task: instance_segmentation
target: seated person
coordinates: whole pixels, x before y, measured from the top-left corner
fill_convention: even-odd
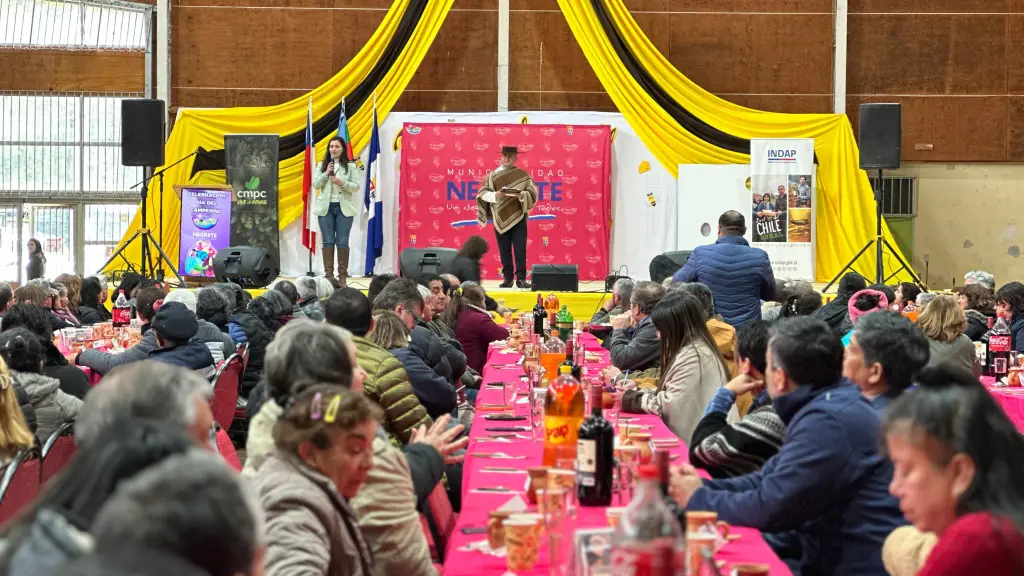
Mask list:
[[[882,431],[888,455],[895,467],[895,475],[890,487],[914,527],[900,529],[887,540],[884,558],[891,574],[916,574],[920,576],[1000,575],[1021,574],[1024,570],[1024,496],[1024,466],[1019,458],[1003,456],[1024,453],[1022,436],[987,390],[966,370],[945,365],[923,369],[917,376],[918,387],[895,400],[884,418]],[[901,551],[913,553],[917,564],[902,571],[893,569],[896,553]],[[903,542],[893,545],[903,531]]]
[[[111,315],[104,305],[107,297],[107,291],[106,287],[101,279],[97,277],[88,277],[82,280],[82,286],[80,294],[81,303],[79,307],[79,315],[82,325],[90,325],[98,323],[110,321]]]
[[[845,576],[885,573],[880,554],[886,536],[905,521],[898,504],[888,491],[893,475],[892,465],[878,452],[880,423],[878,414],[862,396],[860,390],[842,380],[843,350],[841,339],[825,322],[807,317],[781,319],[773,327],[766,357],[765,385],[779,415],[788,428],[781,450],[760,471],[729,479],[703,481],[688,464],[672,472],[669,493],[685,509],[716,512],[719,520],[768,532],[792,531],[799,537],[804,553],[800,573]]]
[[[842,340],[844,346],[848,345],[853,334],[857,321],[866,314],[878,311],[883,311],[887,310],[888,304],[888,300],[885,294],[879,291],[870,289],[866,289],[858,292],[851,297],[848,304],[848,317],[850,321],[851,329],[846,332]]]
[[[867,282],[865,278],[856,272],[848,272],[839,280],[836,297],[814,312],[811,316],[825,322],[841,335],[845,335],[850,329],[849,309],[848,304],[854,294],[867,288]]]
[[[432,368],[432,362],[441,357],[440,348],[423,341],[416,342],[415,335],[411,343],[409,329],[401,319],[393,313],[385,311],[378,311],[374,318],[374,330],[368,334],[370,341],[379,346],[388,350],[399,359],[412,385],[413,391],[431,418],[437,418],[445,414],[450,414],[456,409],[457,399],[455,389],[447,379]]]
[[[736,342],[736,329],[723,321],[721,315],[716,313],[713,295],[709,287],[700,283],[692,282],[682,284],[679,288],[692,294],[702,303],[707,319],[707,327],[713,338],[729,369],[730,378],[737,374],[735,354]],[[746,406],[743,411],[745,415]]]
[[[366,336],[373,331],[373,320],[368,298],[357,289],[349,287],[337,291],[327,300],[324,311],[327,323],[349,330],[357,353],[357,361],[366,374],[362,391],[384,410],[383,426],[389,434],[399,439],[403,444],[408,443],[416,427],[430,424],[430,418],[414,393],[411,382],[400,361],[389,350],[370,341]]]
[[[215,325],[197,316],[198,330],[196,335],[210,350],[216,365],[236,352],[237,347],[230,335],[224,333]],[[181,302],[190,312],[197,313],[197,293],[187,289],[176,289],[167,294],[163,303],[174,302]]]
[[[601,324],[608,323],[612,317],[618,316],[627,312],[630,307],[631,296],[635,285],[632,279],[626,278],[621,278],[615,282],[611,297],[606,299],[603,306],[593,315],[590,321],[593,324]]]
[[[655,390],[627,389],[622,396],[622,411],[629,413],[646,413],[658,415],[675,435],[684,441],[691,437],[706,407],[718,390],[728,382],[728,370],[707,328],[703,307],[695,297],[684,291],[676,291],[663,298],[651,313],[652,325],[660,335],[660,353],[665,365]]]
[[[637,371],[660,365],[660,343],[650,315],[655,306],[665,295],[665,290],[660,284],[646,281],[638,283],[631,296],[631,306],[629,314],[623,314],[612,319],[613,329],[610,347],[612,365],[622,371],[630,370]]]
[[[482,372],[485,364],[490,343],[494,341],[505,340],[510,336],[508,330],[496,324],[484,307],[485,292],[479,285],[472,285],[456,292],[445,313],[445,323],[454,328],[455,336],[466,356],[468,366],[478,372]]]
[[[723,478],[742,475],[759,470],[767,460],[778,452],[783,442],[786,426],[776,412],[764,385],[766,366],[766,355],[769,338],[769,324],[761,320],[756,320],[741,327],[737,336],[737,355],[740,374],[717,392],[709,404],[690,441],[689,459],[695,467],[707,470],[713,478]],[[738,396],[749,392],[755,396],[751,409],[739,422],[728,424],[727,417]]]
[[[856,329],[844,351],[843,375],[861,390],[862,394],[881,415],[891,402],[910,386],[917,373],[929,362],[929,344],[921,329],[906,317],[896,312],[881,311],[868,314],[859,319]]]
[[[64,423],[73,422],[77,417],[83,401],[60,390],[58,381],[43,374],[44,353],[38,337],[25,328],[16,328],[0,333],[0,356],[9,368],[11,379],[27,393],[35,414],[37,426],[35,436],[41,445]]]
[[[157,340],[157,348],[148,354],[149,359],[199,371],[209,377],[215,372],[214,359],[208,347],[196,336],[198,331],[198,322],[194,314],[179,302],[167,302],[160,306],[153,319],[152,328]]]
[[[154,286],[139,290],[136,298],[138,319],[143,323],[141,329],[143,337],[136,345],[120,353],[109,353],[103,350],[87,349],[76,356],[75,361],[76,365],[88,367],[98,374],[105,374],[118,366],[145,359],[157,346],[156,334],[150,330],[151,322],[157,308],[162,304],[165,293],[161,288]]]
[[[43,348],[44,358],[43,374],[60,382],[60,389],[64,392],[81,399],[90,391],[91,387],[84,372],[76,366],[70,365],[67,359],[53,343],[47,311],[38,306],[31,304],[15,304],[8,309],[0,325],[0,330],[5,331],[20,327],[27,329],[38,337]]]
[[[295,284],[297,299],[296,312],[296,316],[304,316],[316,322],[320,322],[324,321],[324,310],[318,295],[316,279],[308,276],[297,278]]]

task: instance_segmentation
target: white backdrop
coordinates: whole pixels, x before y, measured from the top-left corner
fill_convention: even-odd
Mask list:
[[[520,123],[524,117],[532,124],[610,125],[615,128],[612,150],[612,198],[611,261],[613,270],[624,266],[633,279],[648,279],[648,264],[655,255],[677,249],[677,189],[675,180],[657,161],[632,130],[621,114],[590,112],[503,112],[471,114],[413,113],[390,113],[380,128],[381,148],[381,165],[377,185],[384,203],[384,251],[375,268],[376,273],[397,272],[398,255],[397,251],[398,193],[400,153],[394,150],[395,139],[405,122],[497,123],[501,124]],[[301,244],[301,221],[297,220],[280,232],[281,272],[287,276],[301,275],[307,271],[308,252]],[[355,217],[350,238],[351,255],[349,271],[351,276],[362,276],[364,271],[365,215]],[[319,252],[313,259],[313,270],[321,275],[322,267]],[[745,173],[749,173],[749,166],[741,166]],[[362,156],[365,165],[365,150]]]
[[[750,175],[750,165],[704,165],[682,164],[678,166],[678,235],[675,250],[691,250],[696,246],[712,244],[717,240],[718,234],[718,217],[728,210],[736,210],[743,214],[750,211],[750,192],[745,185]]]

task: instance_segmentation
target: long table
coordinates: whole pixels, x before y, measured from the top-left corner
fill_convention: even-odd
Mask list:
[[[997,403],[1001,405],[1009,419],[1014,423],[1020,433],[1024,434],[1024,388],[1018,387],[995,387],[995,378],[988,376],[982,376],[981,381],[992,395]]]
[[[464,468],[462,490],[462,510],[448,546],[444,567],[444,576],[503,574],[506,570],[506,559],[475,551],[461,551],[462,546],[487,538],[485,534],[463,534],[461,529],[469,527],[479,528],[487,525],[489,512],[499,508],[511,499],[514,495],[476,492],[481,487],[500,487],[522,491],[527,478],[525,474],[491,473],[482,470],[488,467],[512,467],[524,470],[542,463],[542,444],[540,440],[518,439],[506,443],[480,442],[490,434],[485,427],[509,426],[507,422],[489,421],[482,418],[487,412],[478,411],[472,427]],[[771,549],[756,529],[733,527],[731,532],[740,536],[724,546],[716,557],[727,562],[723,574],[733,562],[753,562],[771,565],[772,576],[791,575],[790,571]],[[502,404],[501,388],[487,388],[487,382],[518,381],[523,372],[521,366],[507,367],[519,360],[519,355],[503,353],[499,348],[491,347],[483,374],[484,385],[477,398],[477,404]],[[580,507],[576,523],[576,529],[608,527],[605,509]],[[583,338],[587,351],[600,356],[601,361],[585,364],[585,374],[596,375],[599,370],[610,363],[607,353],[593,336],[585,333]],[[631,424],[652,425],[653,439],[675,437],[659,417],[648,415],[630,415],[637,417]],[[547,547],[543,546],[532,574],[547,574]],[[475,458],[474,454],[502,452],[511,456],[526,456],[523,460]],[[686,462],[689,456],[684,442],[671,452],[679,455],[673,463]],[[516,403],[516,414],[528,417],[524,425],[529,426],[529,404]],[[515,421],[513,425],[523,425],[523,421]]]

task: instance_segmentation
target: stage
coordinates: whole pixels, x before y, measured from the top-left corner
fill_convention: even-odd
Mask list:
[[[604,292],[604,282],[580,282],[579,292],[553,292],[558,298],[560,304],[566,305],[576,320],[589,320],[610,294]],[[509,288],[505,289],[499,287],[500,281],[484,280],[482,284],[487,294],[496,300],[499,304],[517,311],[531,310],[536,303],[537,292]],[[365,292],[369,286],[370,278],[348,278],[348,285],[361,290]],[[248,290],[254,296],[264,293],[264,289]],[[295,277],[280,276],[275,282],[279,280],[289,280],[294,281]],[[540,293],[545,297],[551,292],[545,291]]]

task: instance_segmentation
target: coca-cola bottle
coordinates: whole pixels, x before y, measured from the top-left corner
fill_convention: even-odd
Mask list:
[[[669,510],[662,495],[658,466],[652,465],[642,465],[639,470],[640,483],[637,494],[624,511],[613,539],[612,574],[645,576],[656,575],[683,575],[686,563],[682,560],[686,545],[683,531],[678,520]]]
[[[114,327],[125,327],[131,325],[131,310],[128,299],[125,297],[124,290],[119,290],[119,294],[114,304],[112,311],[112,322]]]
[[[992,329],[987,333],[988,339],[988,355],[992,373],[997,382],[1001,382],[1008,374],[1011,347],[1011,334],[1007,320],[1003,315],[1000,315],[996,321]]]

